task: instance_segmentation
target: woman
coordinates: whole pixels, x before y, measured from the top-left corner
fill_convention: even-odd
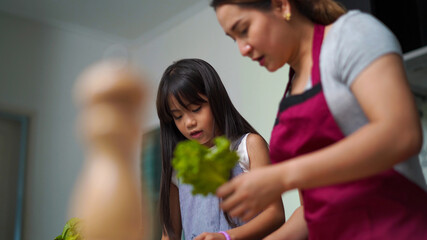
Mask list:
[[[270,158],[275,164],[235,178],[217,191],[217,196],[225,198],[221,207],[230,214],[246,220],[254,216],[284,192],[296,188],[300,190],[303,204],[283,227],[271,235],[269,239],[373,239],[425,239],[427,235],[427,189],[417,156],[422,144],[422,136],[420,122],[404,71],[399,43],[390,31],[381,23],[370,15],[355,11],[346,12],[335,1],[327,0],[213,0],[211,4],[214,8],[221,27],[237,44],[242,55],[252,59],[268,70],[273,72],[287,64],[291,67],[289,82],[280,105],[270,142]]]

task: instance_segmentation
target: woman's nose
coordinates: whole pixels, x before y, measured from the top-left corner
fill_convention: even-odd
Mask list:
[[[240,52],[242,56],[249,56],[250,51],[251,53],[252,47],[250,45],[243,41],[238,41],[238,45]]]

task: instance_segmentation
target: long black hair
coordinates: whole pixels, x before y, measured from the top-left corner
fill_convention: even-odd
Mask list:
[[[171,161],[173,157],[173,151],[178,142],[186,139],[181,133],[175,125],[168,101],[172,95],[185,108],[184,100],[196,104],[207,102],[199,95],[202,95],[206,97],[214,118],[215,126],[221,134],[226,136],[231,142],[235,141],[245,133],[258,133],[241,115],[233,105],[219,76],[213,67],[205,61],[200,59],[182,59],[175,62],[166,69],[161,79],[158,90],[156,104],[158,117],[160,121],[162,157],[162,169],[160,193],[160,216],[163,232],[167,234],[170,239],[180,239],[173,230],[170,212],[170,188],[172,172]]]

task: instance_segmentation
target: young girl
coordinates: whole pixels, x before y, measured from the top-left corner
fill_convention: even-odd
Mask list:
[[[160,211],[163,230],[163,239],[180,239],[183,231],[186,240],[194,239],[198,240],[209,239],[215,240],[244,239],[261,239],[279,227],[284,221],[284,211],[280,196],[273,200],[272,204],[254,218],[245,224],[229,217],[219,209],[219,199],[213,195],[204,196],[191,194],[191,186],[183,184],[176,180],[171,164],[174,149],[178,142],[188,139],[193,139],[208,147],[214,146],[212,140],[218,136],[224,135],[232,142],[232,146],[239,154],[240,160],[232,172],[232,176],[269,164],[268,147],[265,141],[238,112],[233,105],[217,73],[211,65],[201,59],[183,59],[174,63],[166,69],[160,82],[157,97],[157,110],[160,121],[162,150],[162,172],[160,200]]]
[[[218,189],[217,196],[225,197],[221,207],[233,216],[249,219],[283,192],[296,188],[301,190],[303,205],[282,228],[271,235],[268,239],[371,239],[427,239],[427,188],[417,156],[421,148],[422,136],[419,118],[404,70],[399,43],[392,33],[380,22],[368,14],[357,11],[347,12],[332,0],[213,0],[212,5],[215,9],[219,23],[229,37],[235,40],[242,55],[258,62],[269,71],[275,71],[286,64],[291,65],[290,80],[280,105],[270,141],[270,158],[275,164],[237,177]]]

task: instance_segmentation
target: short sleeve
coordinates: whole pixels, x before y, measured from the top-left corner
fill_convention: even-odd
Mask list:
[[[399,42],[392,32],[381,22],[369,14],[358,11],[351,11],[335,22],[331,32],[332,36],[336,41],[335,56],[334,60],[337,67],[338,78],[345,84],[350,87],[359,74],[373,62],[380,57],[389,53],[396,53],[401,55],[401,50]]]

